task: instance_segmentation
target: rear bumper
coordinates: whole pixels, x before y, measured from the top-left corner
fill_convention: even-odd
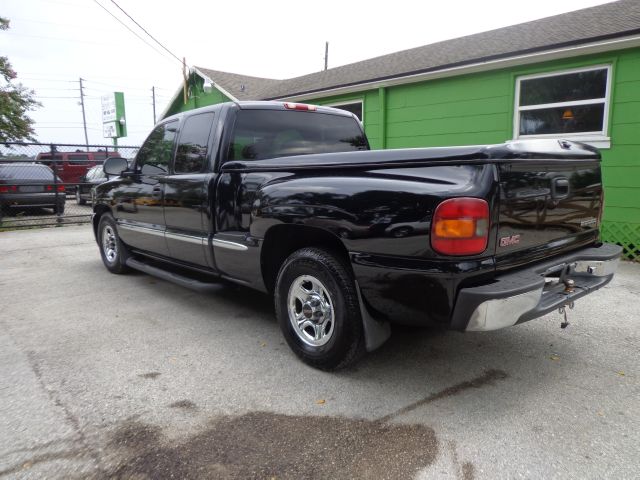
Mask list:
[[[498,276],[491,284],[461,289],[457,297],[452,317],[451,328],[456,330],[473,331],[483,331],[494,330],[510,326],[536,318],[569,304],[609,283],[616,271],[622,248],[612,244],[602,244],[601,246],[582,249],[546,262],[541,262],[517,272]],[[566,282],[573,280],[573,286],[567,289]]]
[[[15,193],[7,195],[0,195],[0,204],[4,207],[33,206],[50,206],[48,207],[54,206],[58,203],[62,204],[66,202],[66,197],[65,193],[54,194],[56,193],[46,193]]]

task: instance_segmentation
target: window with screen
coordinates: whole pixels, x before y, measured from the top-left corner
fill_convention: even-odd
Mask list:
[[[176,153],[174,167],[174,172],[178,174],[200,173],[205,169],[206,165],[208,144],[214,117],[214,112],[190,116],[186,119],[182,127]]]
[[[559,72],[548,74],[520,77],[517,81],[516,108],[516,136],[564,136],[571,137],[585,135],[593,135],[606,136],[609,95],[610,66]]]
[[[233,134],[228,153],[228,160],[254,160],[307,154],[341,152],[367,149],[368,145],[358,122],[351,117],[313,112],[285,111],[280,110],[242,110],[238,112]]]
[[[172,155],[174,142],[178,121],[173,121],[158,126],[153,130],[140,149],[136,158],[136,166],[142,174],[146,175],[167,173],[170,160]]]

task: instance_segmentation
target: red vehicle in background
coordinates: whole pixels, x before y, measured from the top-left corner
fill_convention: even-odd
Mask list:
[[[106,158],[115,157],[120,157],[119,152],[108,152],[103,150],[93,151],[82,151],[78,150],[74,152],[39,153],[36,158],[36,162],[49,166],[58,176],[66,186],[66,190],[71,192],[75,190],[75,184],[81,183],[82,179],[89,169],[104,162]]]

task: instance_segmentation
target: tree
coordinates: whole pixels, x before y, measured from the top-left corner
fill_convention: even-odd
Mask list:
[[[11,82],[18,77],[6,56],[0,56],[0,77],[4,79],[3,85],[0,88],[0,142],[34,140],[33,120],[26,113],[42,105],[34,99],[35,92],[25,87],[19,83],[15,84]],[[0,17],[0,30],[8,30],[10,20]]]

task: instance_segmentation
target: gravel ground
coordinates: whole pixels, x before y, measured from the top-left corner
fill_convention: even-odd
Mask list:
[[[377,479],[638,478],[640,445],[640,264],[623,263],[615,280],[606,288],[576,303],[567,329],[561,331],[557,314],[502,331],[466,334],[396,328],[390,341],[350,370],[334,373],[317,372],[298,361],[285,345],[276,324],[270,298],[244,288],[224,287],[214,295],[198,294],[142,274],[114,276],[103,267],[89,226],[0,233],[0,478],[154,478]]]

